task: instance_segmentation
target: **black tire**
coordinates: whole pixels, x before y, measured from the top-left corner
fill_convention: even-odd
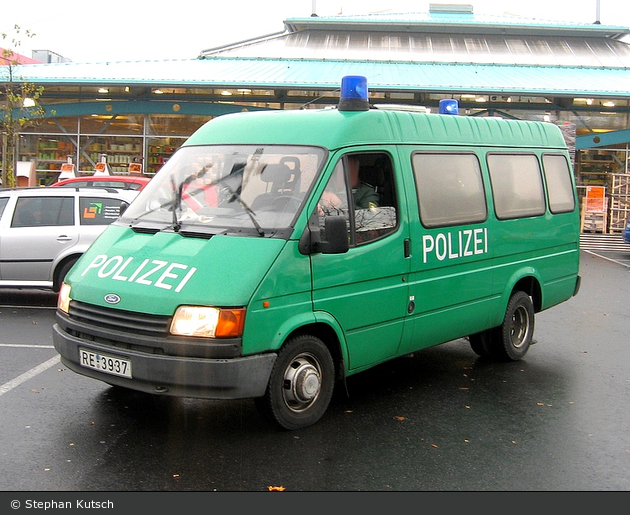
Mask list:
[[[524,292],[518,291],[513,293],[509,300],[502,325],[498,328],[493,338],[488,339],[488,349],[496,359],[503,361],[517,361],[524,357],[528,350],[532,342],[534,330],[534,309],[532,300],[530,296]]]
[[[72,258],[64,263],[58,270],[55,277],[53,291],[58,292],[67,274],[79,258]]]
[[[324,414],[331,400],[334,388],[335,378],[334,362],[327,347],[320,339],[310,335],[301,335],[291,339],[281,349],[273,367],[265,395],[255,400],[256,407],[263,416],[282,429],[293,430],[309,426],[317,422]]]

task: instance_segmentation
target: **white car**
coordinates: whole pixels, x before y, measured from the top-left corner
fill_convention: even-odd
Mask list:
[[[138,191],[110,189],[78,188],[37,188],[0,189],[0,287],[20,287],[52,289],[57,292],[66,274],[78,259],[104,230],[111,223],[119,217],[121,213],[137,195]]]

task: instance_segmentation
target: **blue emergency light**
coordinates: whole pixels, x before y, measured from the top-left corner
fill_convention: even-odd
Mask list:
[[[439,114],[443,114],[458,115],[458,101],[454,99],[441,99],[439,102]]]
[[[356,76],[352,75],[342,77],[340,98],[338,106],[338,110],[343,111],[366,111],[370,109],[368,98],[368,91],[367,78],[363,76]]]

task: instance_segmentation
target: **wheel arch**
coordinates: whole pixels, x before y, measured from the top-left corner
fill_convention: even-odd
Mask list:
[[[348,361],[347,349],[342,329],[334,318],[327,313],[323,313],[319,312],[314,319],[304,320],[300,324],[285,332],[282,341],[275,343],[274,348],[280,349],[286,342],[299,335],[310,334],[320,339],[327,347],[333,359],[335,366],[335,373],[336,379],[343,379],[346,374],[346,365]]]
[[[507,288],[504,292],[505,305],[507,305],[512,294],[517,291],[522,291],[528,294],[532,298],[535,314],[541,311],[543,303],[543,293],[541,285],[542,281],[537,270],[531,267],[520,270],[512,276],[510,280],[507,284],[512,286]]]
[[[72,262],[76,263],[83,253],[81,252],[76,252],[63,257],[59,260],[55,265],[53,269],[52,279],[53,283],[53,287],[54,291],[58,291],[61,286],[61,281],[60,274],[64,267],[67,263]]]

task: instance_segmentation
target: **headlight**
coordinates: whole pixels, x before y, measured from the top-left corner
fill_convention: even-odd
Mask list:
[[[71,299],[70,296],[71,289],[70,285],[69,285],[64,282],[61,287],[58,294],[57,304],[57,308],[64,313],[68,314],[69,310],[69,304]]]
[[[245,313],[245,309],[239,308],[222,308],[195,306],[180,306],[176,311],[173,317],[170,329],[171,334],[181,336],[210,337],[216,338],[227,337],[237,337],[242,336]]]

